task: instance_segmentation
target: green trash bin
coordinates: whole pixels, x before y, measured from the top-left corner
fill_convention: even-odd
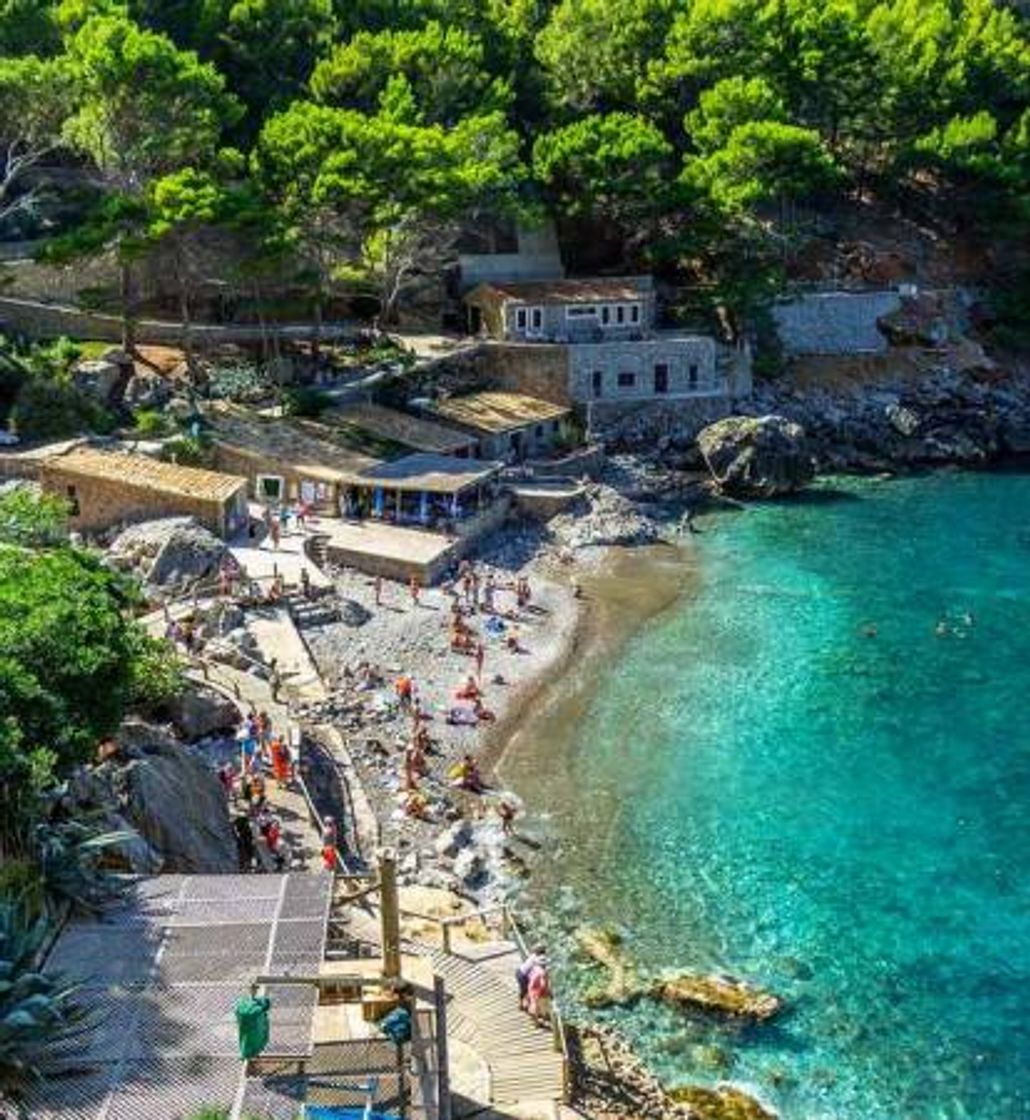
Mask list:
[[[267,997],[247,996],[237,1001],[235,1008],[235,1015],[237,1023],[240,1054],[243,1059],[255,1058],[262,1053],[269,1041],[271,1000]]]

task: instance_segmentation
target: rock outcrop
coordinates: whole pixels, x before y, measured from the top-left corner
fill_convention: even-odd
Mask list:
[[[192,518],[178,517],[145,522],[128,527],[112,543],[108,553],[110,562],[121,569],[134,570],[144,582],[146,590],[155,596],[186,588],[200,580],[215,574],[227,553],[226,544]]]
[[[609,983],[589,993],[584,999],[588,1005],[597,1008],[621,1005],[648,998],[682,1008],[761,1022],[770,1019],[782,1009],[782,1001],[775,995],[730,977],[685,973],[648,979],[638,975],[628,961],[620,934],[610,929],[583,928],[576,932],[575,939],[579,949],[609,972]]]
[[[239,720],[239,714],[234,703],[214,689],[198,685],[186,687],[170,704],[169,715],[177,730],[188,740],[195,740],[218,732],[231,730]]]
[[[214,772],[200,756],[173,737],[167,730],[137,721],[127,721],[117,736],[118,753],[98,765],[80,770],[70,782],[69,796],[77,810],[96,814],[107,830],[133,832],[137,838],[122,844],[116,852],[127,870],[142,873],[227,873],[237,870],[237,854],[224,794]]]
[[[815,463],[808,449],[804,428],[778,414],[759,417],[732,416],[708,425],[698,436],[698,446],[713,477],[724,492],[743,497],[770,497],[797,491],[809,483],[815,475]]]
[[[669,1004],[763,1022],[781,1011],[782,1003],[777,996],[729,977],[683,974],[657,981],[650,989],[651,996]]]

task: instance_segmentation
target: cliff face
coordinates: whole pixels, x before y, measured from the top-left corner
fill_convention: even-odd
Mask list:
[[[96,766],[82,769],[70,782],[70,796],[76,811],[97,813],[105,829],[131,831],[137,836],[115,851],[125,870],[142,873],[229,873],[237,870],[237,855],[225,798],[215,773],[199,755],[173,737],[168,730],[129,720],[118,733],[118,754]]]

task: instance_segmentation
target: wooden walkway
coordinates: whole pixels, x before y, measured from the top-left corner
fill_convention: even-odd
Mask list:
[[[513,941],[499,940],[452,952],[404,938],[403,951],[424,956],[444,982],[447,1001],[447,1037],[472,1051],[487,1074],[486,1099],[476,1100],[476,1111],[498,1113],[520,1104],[520,1114],[558,1116],[564,1096],[564,1066],[550,1027],[539,1026],[519,1007],[514,972],[520,961],[519,949]],[[369,910],[350,907],[345,920],[351,934],[367,943],[379,945],[378,914],[374,907]]]
[[[490,955],[490,963],[439,950],[428,952],[434,971],[444,979],[447,996],[448,1036],[472,1048],[488,1068],[490,1089],[490,1105],[501,1106],[532,1102],[552,1102],[556,1107],[563,1097],[563,1062],[550,1028],[539,1026],[519,1008],[514,973],[519,961],[518,948],[511,942],[499,942],[482,948],[482,952]],[[498,967],[504,964],[511,979],[506,984]]]

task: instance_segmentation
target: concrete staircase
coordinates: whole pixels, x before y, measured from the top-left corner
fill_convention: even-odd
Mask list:
[[[340,616],[338,607],[333,599],[324,597],[306,598],[301,593],[290,593],[284,599],[294,625],[301,631],[339,621]]]

